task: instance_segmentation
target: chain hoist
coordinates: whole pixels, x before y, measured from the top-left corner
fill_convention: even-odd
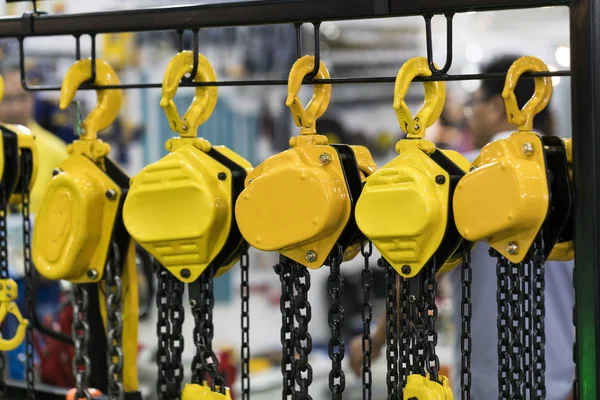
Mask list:
[[[328,385],[333,399],[340,399],[345,387],[345,376],[342,369],[345,347],[341,334],[344,321],[344,311],[341,304],[344,282],[340,269],[341,263],[355,257],[361,251],[361,237],[354,218],[354,209],[361,192],[364,179],[374,171],[376,167],[368,150],[363,146],[330,145],[326,136],[317,134],[316,121],[327,109],[331,94],[331,84],[318,84],[314,86],[314,96],[305,109],[298,95],[305,76],[316,70],[316,77],[320,79],[330,78],[325,64],[312,56],[303,56],[296,61],[289,74],[286,105],[290,108],[295,124],[300,128],[300,134],[290,139],[290,149],[270,157],[258,166],[247,176],[245,188],[236,204],[236,215],[242,234],[248,243],[259,250],[279,252],[284,258],[275,269],[282,282],[282,340],[283,351],[282,371],[284,383],[283,395],[301,399],[310,399],[309,388],[312,381],[312,368],[307,359],[312,347],[312,339],[308,330],[311,312],[307,294],[310,287],[309,269],[316,269],[326,265],[330,268],[328,283],[329,304],[328,321],[330,332],[328,351],[331,362]],[[291,339],[289,329],[290,299],[297,324],[292,339],[299,358],[291,363],[286,350]],[[289,379],[293,373],[299,391],[293,388]],[[285,293],[290,289],[288,279],[292,279],[295,292]],[[293,268],[291,278],[283,268]]]
[[[194,99],[182,118],[173,99],[181,82],[190,73],[189,81],[210,82],[217,80],[212,64],[196,50],[180,51],[169,63],[164,75],[160,105],[164,110],[172,130],[180,135],[168,140],[164,146],[170,153],[158,161],[145,167],[133,178],[123,212],[125,224],[130,234],[165,268],[159,269],[161,281],[159,292],[159,365],[158,390],[163,398],[180,398],[186,400],[207,396],[222,399],[230,398],[230,392],[220,371],[217,357],[212,348],[214,295],[213,278],[226,272],[241,258],[246,290],[242,296],[247,308],[248,262],[245,246],[234,215],[234,206],[244,186],[244,180],[252,167],[250,163],[225,146],[214,146],[206,140],[197,136],[198,127],[209,119],[217,103],[218,87],[197,87]],[[194,336],[195,354],[191,368],[192,382],[181,387],[185,374],[180,357],[184,349],[182,326],[184,316],[183,292],[186,283],[194,321]],[[247,318],[242,317],[246,338],[248,334]],[[196,48],[198,39],[196,30],[194,40]],[[248,359],[243,368],[248,372]],[[248,384],[248,373],[243,381]],[[165,269],[171,277],[165,276]]]
[[[373,273],[370,267],[370,258],[373,252],[373,247],[371,241],[361,240],[361,254],[364,259],[364,267],[361,273],[361,284],[363,291],[363,298],[361,312],[361,317],[363,325],[362,343],[363,365],[362,374],[363,396],[363,400],[371,400],[372,388],[372,376],[371,361],[373,345],[370,328],[373,316],[371,300],[371,290],[373,286]]]
[[[446,90],[444,82],[425,81],[425,101],[423,107],[413,119],[405,99],[411,82],[418,76],[432,76],[426,57],[417,57],[406,62],[399,71],[394,88],[394,106],[401,129],[408,135],[396,144],[398,156],[370,176],[364,187],[356,208],[356,218],[359,228],[380,252],[384,259],[383,265],[389,264],[387,272],[388,398],[442,396],[438,398],[451,399],[447,377],[439,375],[439,361],[436,354],[437,334],[435,327],[437,308],[435,301],[437,289],[436,273],[449,271],[461,262],[463,239],[454,226],[452,200],[458,182],[470,168],[470,163],[456,151],[437,149],[434,143],[425,139],[425,130],[438,119],[444,106]],[[399,303],[396,294],[396,279],[400,277]],[[400,311],[400,319],[396,310]]]

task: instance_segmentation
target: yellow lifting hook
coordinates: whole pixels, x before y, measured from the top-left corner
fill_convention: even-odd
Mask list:
[[[18,325],[15,336],[10,339],[0,338],[0,351],[10,351],[16,349],[21,344],[24,338],[29,321],[23,318],[15,302],[18,296],[18,288],[16,282],[11,279],[2,279],[0,282],[0,325],[3,323],[8,314],[12,314],[17,319]]]
[[[430,380],[429,376],[423,376],[419,374],[412,374],[408,376],[403,396],[404,400],[410,400],[414,399],[423,400],[453,400],[453,395],[448,378],[442,375],[439,375],[440,383]]]

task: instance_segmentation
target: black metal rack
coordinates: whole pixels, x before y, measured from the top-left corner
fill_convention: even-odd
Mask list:
[[[214,27],[313,22],[438,14],[552,6],[568,6],[570,10],[571,53],[572,125],[575,198],[575,246],[576,256],[575,269],[577,346],[575,356],[578,367],[577,374],[576,397],[585,400],[600,399],[600,378],[599,374],[600,354],[600,145],[600,0],[432,0],[426,1],[386,0],[261,0],[235,3],[178,7],[165,7],[109,12],[63,15],[41,15],[30,13],[18,18],[0,18],[0,38],[12,37],[21,39],[40,36],[72,35],[163,30],[178,30]],[[390,77],[357,79],[353,78],[333,78],[330,83],[369,83],[390,82]],[[453,76],[438,74],[430,79],[448,80],[504,78],[504,76],[465,75]],[[286,81],[235,81],[215,83],[219,85],[267,85],[286,84]],[[150,85],[123,85],[122,88],[157,87]],[[569,75],[566,70],[553,75]],[[56,90],[55,86],[45,90]]]

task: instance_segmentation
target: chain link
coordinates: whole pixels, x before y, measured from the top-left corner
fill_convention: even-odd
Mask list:
[[[400,276],[399,281],[400,288],[399,292],[400,296],[399,302],[400,316],[400,320],[399,327],[401,336],[400,343],[400,369],[399,367],[401,386],[403,389],[406,385],[407,377],[412,373],[411,354],[411,348],[412,329],[413,325],[410,320],[410,309],[408,289],[408,280]]]
[[[332,362],[332,368],[329,374],[329,388],[332,394],[332,400],[340,400],[345,387],[345,375],[343,371],[341,363],[345,354],[345,344],[341,335],[341,331],[344,323],[344,310],[340,302],[344,289],[344,280],[341,274],[340,269],[343,257],[343,250],[341,245],[337,244],[333,250],[329,260],[330,268],[330,273],[327,283],[327,287],[331,302],[328,312],[328,323],[331,330],[331,336],[329,341],[328,350],[329,357]]]
[[[182,363],[182,354],[184,347],[184,340],[182,330],[185,314],[184,315],[183,301],[184,283],[179,280],[169,273],[168,294],[171,298],[169,306],[169,314],[171,322],[171,334],[169,340],[170,355],[171,381],[172,386],[170,391],[171,399],[178,399],[180,396],[182,384],[184,377],[184,369]]]
[[[373,274],[370,268],[370,258],[373,251],[373,247],[370,241],[363,240],[361,243],[361,253],[364,259],[364,268],[361,274],[361,280],[363,291],[363,297],[361,317],[363,324],[362,350],[363,354],[363,367],[362,372],[363,394],[363,400],[371,400],[372,386],[372,372],[371,367],[372,345],[372,340],[370,331],[370,327],[372,320],[371,288],[373,284]]]
[[[545,378],[545,326],[544,322],[545,318],[545,276],[544,243],[541,236],[534,245],[534,249],[532,262],[533,266],[533,282],[532,286],[533,292],[533,306],[532,310],[533,318],[533,391],[534,397],[544,399],[546,395]]]
[[[292,400],[296,399],[295,383],[294,382],[296,366],[294,349],[295,339],[294,321],[295,307],[295,300],[293,295],[294,267],[283,257],[281,262],[274,266],[274,270],[279,277],[281,284],[280,309],[282,316],[282,324],[280,334],[280,338],[282,346],[282,351],[281,370],[283,379],[282,400]]]
[[[249,308],[249,296],[250,292],[249,283],[249,264],[248,245],[244,243],[243,246],[240,259],[241,279],[240,289],[241,293],[241,329],[242,333],[241,344],[241,377],[242,399],[245,400],[250,400],[250,373],[249,369],[250,357],[250,349],[249,326],[250,321]]]
[[[533,272],[532,261],[527,257],[522,264],[521,293],[522,291],[522,320],[521,325],[522,335],[521,339],[522,347],[523,383],[521,389],[522,398],[525,399],[533,398],[532,386],[533,380],[533,350],[532,334],[533,322],[532,313],[533,301],[531,293],[532,291],[532,276]]]
[[[461,276],[462,285],[461,312],[461,319],[462,323],[461,330],[461,400],[470,400],[471,376],[471,351],[472,347],[471,332],[472,301],[471,294],[472,273],[471,256],[471,243],[464,243],[462,255]]]
[[[510,388],[508,381],[510,371],[509,344],[509,329],[508,314],[509,284],[507,275],[509,266],[508,260],[495,250],[490,247],[490,255],[497,258],[497,264],[496,268],[497,278],[497,291],[496,295],[497,303],[497,313],[498,311],[497,321],[498,339],[497,344],[498,366],[498,387],[499,391],[498,396],[499,400],[510,398]]]
[[[107,324],[108,330],[107,334],[108,366],[108,396],[110,400],[120,400],[124,399],[123,377],[123,362],[122,339],[123,323],[121,309],[122,285],[120,274],[120,266],[121,258],[119,253],[119,249],[116,243],[112,242],[108,260],[105,270],[106,274],[105,278],[106,290]]]
[[[157,276],[157,281],[156,304],[158,312],[157,321],[157,334],[158,342],[156,358],[158,369],[158,378],[156,387],[159,400],[170,400],[170,381],[172,373],[170,361],[171,357],[170,352],[170,340],[171,324],[169,318],[170,299],[169,292],[168,283],[170,279],[170,273],[156,261],[154,261],[154,266]]]
[[[522,269],[523,265],[509,263],[509,271],[510,285],[509,300],[510,307],[509,320],[510,339],[509,350],[509,354],[511,362],[511,366],[509,376],[509,382],[511,386],[512,395],[511,399],[517,400],[522,399],[521,388],[523,381],[523,377],[521,353],[523,350],[523,346],[521,342],[521,307],[522,297],[520,279],[523,273]]]
[[[91,398],[88,388],[88,381],[91,373],[89,355],[88,357],[89,327],[87,321],[88,299],[88,291],[81,285],[77,284],[73,284],[73,318],[72,333],[74,344],[73,373],[75,377],[76,385],[76,398],[90,400]]]
[[[387,368],[387,374],[386,378],[388,393],[387,400],[398,400],[400,397],[399,389],[398,354],[399,350],[397,317],[396,310],[397,306],[396,281],[398,275],[391,265],[383,258],[379,258],[378,263],[380,267],[385,268],[386,274],[386,342],[387,346],[386,350]]]
[[[7,224],[6,220],[7,212],[6,206],[8,200],[3,186],[0,186],[0,207],[4,207],[0,209],[0,279],[8,279],[8,256],[7,233]],[[5,398],[7,389],[5,381],[5,373],[6,361],[4,352],[0,352],[0,398]],[[1,135],[0,136],[0,140],[2,140]]]
[[[296,362],[296,381],[299,385],[298,400],[313,400],[309,393],[309,387],[312,383],[313,375],[312,367],[308,361],[308,357],[312,350],[312,338],[308,330],[308,325],[311,319],[311,306],[308,300],[308,294],[311,284],[310,276],[307,267],[293,261],[295,271],[294,282],[294,287],[296,292],[295,307],[295,316],[297,324],[295,335],[295,339],[296,351],[299,356]]]
[[[432,381],[439,382],[439,372],[440,362],[436,352],[436,348],[438,340],[438,332],[436,331],[435,324],[437,320],[438,312],[436,301],[437,289],[436,266],[433,260],[425,267],[425,274],[423,304],[421,315],[426,319],[426,328],[424,331],[425,340],[423,344],[425,356],[425,367]]]

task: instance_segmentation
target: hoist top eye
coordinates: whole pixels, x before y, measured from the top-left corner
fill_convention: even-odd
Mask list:
[[[218,90],[216,86],[197,87],[195,91],[195,96],[182,120],[173,99],[182,79],[185,75],[193,72],[194,60],[194,53],[190,51],[182,51],[172,58],[168,65],[164,75],[162,89],[162,96],[160,102],[160,106],[164,109],[170,126],[173,131],[179,133],[181,137],[196,137],[198,127],[209,119],[216,105],[218,97]],[[212,82],[216,81],[216,74],[212,66],[206,57],[198,53],[198,65],[196,74],[192,80],[196,82]]]
[[[425,95],[424,98],[424,105],[414,118],[413,117],[405,101],[409,86],[414,78],[418,76],[431,76],[432,74],[426,57],[416,57],[406,62],[399,71],[395,82],[393,107],[396,111],[397,118],[401,128],[407,134],[409,139],[416,138],[423,138],[426,128],[430,126],[440,117],[445,103],[446,91],[446,87],[444,81],[430,81],[424,82]]]
[[[295,62],[289,74],[288,83],[288,96],[286,102],[292,113],[296,126],[301,127],[301,134],[312,134],[316,133],[315,126],[316,120],[324,114],[329,104],[331,96],[331,84],[315,84],[313,97],[305,109],[298,95],[304,78],[309,73],[314,69],[314,56],[303,56]],[[315,77],[318,79],[329,79],[330,75],[325,64],[321,61],[319,65],[319,70]]]
[[[82,123],[83,133],[80,138],[82,140],[96,140],[98,132],[106,128],[113,123],[119,112],[123,98],[122,90],[118,89],[103,89],[97,91],[97,105]],[[76,62],[70,67],[65,76],[61,87],[60,104],[60,108],[64,110],[68,107],[75,97],[77,89],[84,83],[89,81],[92,77],[91,59],[81,59]],[[120,83],[118,76],[112,67],[104,61],[95,59],[96,76],[96,80],[92,83],[98,85],[119,85]]]
[[[533,96],[525,105],[522,110],[519,108],[514,91],[522,74],[528,72],[547,72],[548,68],[544,62],[538,58],[530,56],[526,56],[520,58],[513,63],[508,71],[502,96],[505,100],[505,104],[508,120],[511,124],[517,125],[519,131],[531,131],[533,128],[533,120],[534,116],[545,108],[548,104],[552,95],[553,88],[551,78],[549,77],[534,77],[535,89]]]

